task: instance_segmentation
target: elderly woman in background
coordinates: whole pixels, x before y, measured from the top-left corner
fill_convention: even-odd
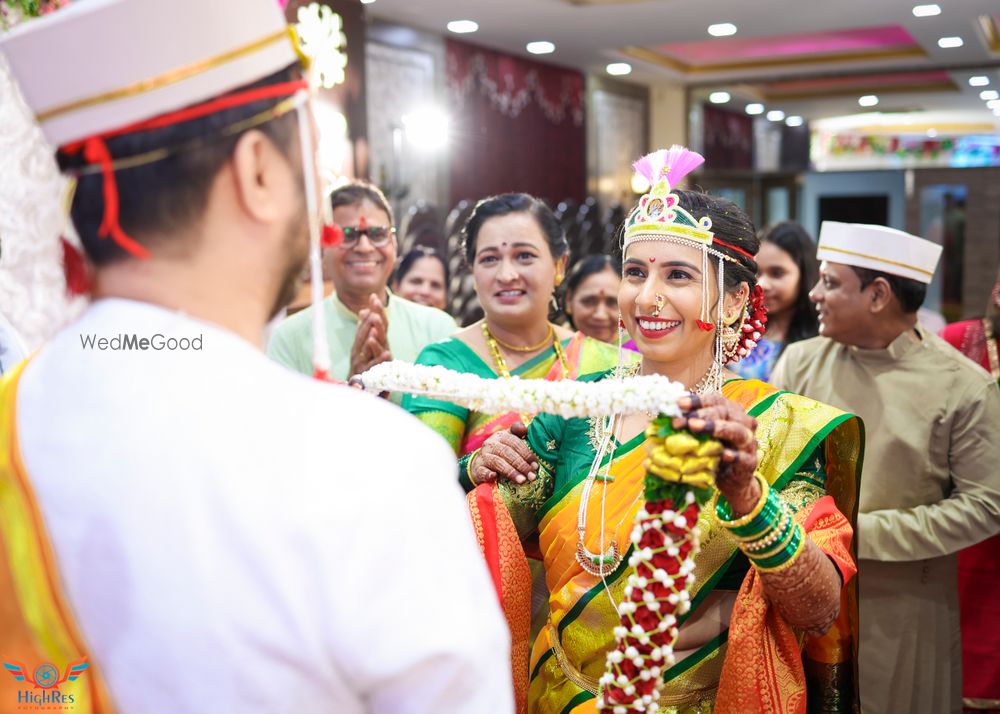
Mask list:
[[[566,291],[564,303],[564,311],[572,327],[586,335],[603,342],[612,343],[617,341],[619,318],[617,295],[621,279],[621,265],[614,257],[598,254],[585,257],[573,266],[566,281]]]
[[[449,279],[448,268],[445,260],[435,249],[424,246],[417,246],[408,252],[401,260],[392,279],[392,289],[394,293],[410,301],[443,310],[447,310],[447,291]]]

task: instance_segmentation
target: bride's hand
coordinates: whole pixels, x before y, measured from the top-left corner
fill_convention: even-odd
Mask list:
[[[712,435],[723,444],[722,462],[716,480],[716,485],[729,502],[735,517],[750,512],[760,499],[760,487],[753,475],[758,463],[757,459],[756,420],[750,416],[737,404],[725,398],[721,393],[714,392],[703,395],[692,394],[681,398],[677,403],[684,415],[673,419],[674,428],[686,428],[692,432]]]
[[[524,440],[527,434],[527,429],[521,422],[517,422],[507,431],[498,432],[489,437],[472,460],[470,471],[471,480],[476,484],[493,481],[501,477],[519,484],[535,479],[538,468],[537,458]]]

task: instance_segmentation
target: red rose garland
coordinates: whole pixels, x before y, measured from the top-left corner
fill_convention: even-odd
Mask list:
[[[616,648],[608,653],[606,671],[600,680],[601,693],[596,702],[598,710],[624,714],[630,711],[655,712],[663,672],[674,662],[673,647],[678,635],[679,617],[690,610],[689,589],[693,582],[694,560],[698,551],[698,530],[696,526],[702,505],[709,500],[722,447],[717,441],[674,432],[667,416],[655,419],[647,431],[647,447],[650,458],[646,461],[645,506],[638,511],[632,537],[634,550],[628,564],[634,569],[626,584],[623,601],[618,607],[620,621],[615,630]]]

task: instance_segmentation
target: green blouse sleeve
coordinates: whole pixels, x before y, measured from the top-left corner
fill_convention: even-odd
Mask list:
[[[465,428],[469,414],[469,410],[453,403],[421,396],[403,395],[402,407],[417,417],[420,421],[443,437],[458,456],[465,434]],[[432,366],[438,365],[458,371],[466,371],[448,348],[455,341],[451,339],[429,345],[423,349],[416,360],[416,364]]]
[[[470,371],[454,353],[457,346],[458,340],[451,338],[427,346],[419,354],[414,364],[432,366],[441,366],[455,371],[464,372]],[[425,412],[440,412],[453,415],[464,422],[468,419],[469,410],[453,403],[416,395],[405,395],[402,402],[403,408],[413,414],[418,415]]]

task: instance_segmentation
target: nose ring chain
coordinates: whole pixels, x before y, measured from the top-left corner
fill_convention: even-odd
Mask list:
[[[660,294],[655,295],[654,303],[655,309],[651,312],[651,316],[658,317],[665,304],[665,300],[664,296]]]

